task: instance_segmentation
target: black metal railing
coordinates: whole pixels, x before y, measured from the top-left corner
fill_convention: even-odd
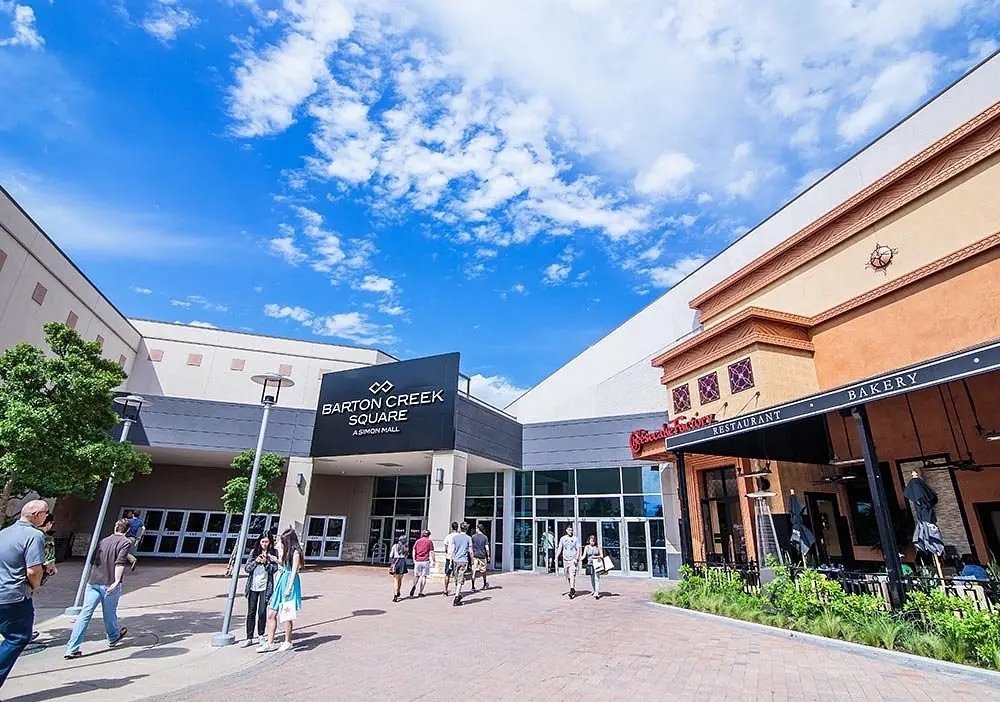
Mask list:
[[[1000,583],[994,580],[972,580],[955,576],[906,575],[903,579],[904,590],[908,595],[917,592],[929,594],[936,590],[941,591],[950,596],[967,600],[977,610],[1000,614]],[[887,609],[891,607],[887,574],[846,570],[838,566],[827,566],[814,569],[828,579],[837,582],[847,594],[864,594],[883,598]],[[739,577],[743,585],[743,590],[749,594],[761,592],[760,566],[753,560],[741,563],[697,562],[692,565],[697,574],[707,578],[719,578],[731,581]],[[800,566],[789,567],[791,578],[797,580],[804,569]],[[955,615],[961,615],[961,610],[957,610]]]

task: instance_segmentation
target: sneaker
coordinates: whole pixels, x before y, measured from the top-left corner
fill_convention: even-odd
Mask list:
[[[424,598],[426,596],[425,593],[419,593],[418,598]]]
[[[409,592],[409,598],[413,598],[415,594],[416,590],[416,585],[412,586]]]
[[[399,601],[400,597],[398,594],[393,596],[393,600],[391,600],[395,603]]]
[[[279,652],[285,652],[293,650],[293,644],[287,640],[286,642],[282,643],[278,649]]]
[[[471,592],[473,594],[477,593],[477,589],[472,587]]]
[[[278,647],[274,644],[270,644],[265,641],[257,647],[256,652],[261,653],[266,653],[271,652],[277,650]]]
[[[114,641],[109,642],[109,646],[112,647],[117,646],[125,637],[128,631],[126,627],[122,627],[120,630],[119,635]]]
[[[82,656],[82,651],[78,649],[78,650],[65,654],[64,659],[71,660],[79,658]]]
[[[241,644],[241,648],[248,648],[254,645],[255,643],[255,639],[251,638],[244,640]]]
[[[456,595],[456,596],[453,601],[453,606],[459,606],[462,604],[461,599],[461,595]]]
[[[36,631],[33,631],[29,642],[33,642],[39,637],[40,633],[40,632]]]

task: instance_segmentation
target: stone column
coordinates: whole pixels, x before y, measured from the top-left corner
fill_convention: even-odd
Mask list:
[[[502,571],[508,572],[513,570],[514,560],[514,502],[515,480],[516,470],[504,470],[503,475],[503,516]]]
[[[291,525],[299,533],[300,540],[304,540],[304,530],[313,473],[314,459],[307,457],[291,457],[288,463],[282,500],[279,524],[279,533]],[[298,475],[303,476],[303,485],[298,485]]]
[[[450,524],[454,521],[461,522],[464,517],[466,490],[467,454],[459,451],[435,451],[432,456],[427,526],[431,532],[437,557],[437,565],[433,573],[434,578],[442,576],[445,556],[444,539],[450,531]],[[439,480],[439,473],[443,479]]]

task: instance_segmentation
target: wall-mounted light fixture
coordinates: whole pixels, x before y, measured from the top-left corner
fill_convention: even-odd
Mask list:
[[[306,480],[304,474],[301,472],[297,474],[295,484],[298,489],[303,489],[306,484]]]
[[[436,480],[439,486],[443,486],[444,480],[444,476],[445,472],[443,468],[437,468],[435,474]]]

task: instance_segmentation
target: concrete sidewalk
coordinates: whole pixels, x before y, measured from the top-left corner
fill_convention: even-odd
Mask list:
[[[210,647],[211,636],[219,630],[229,581],[224,576],[225,563],[154,561],[141,562],[136,572],[127,576],[119,609],[120,624],[129,629],[125,642],[113,649],[107,645],[100,613],[96,611],[82,648],[84,656],[72,661],[62,659],[74,620],[62,614],[72,602],[80,575],[81,562],[59,564],[59,573],[35,596],[37,639],[19,659],[0,694],[5,702],[27,702],[71,697],[75,700],[133,700],[170,692],[232,674],[258,662],[252,651],[233,646],[220,649]],[[232,626],[240,639],[243,635],[245,601],[239,591]]]

